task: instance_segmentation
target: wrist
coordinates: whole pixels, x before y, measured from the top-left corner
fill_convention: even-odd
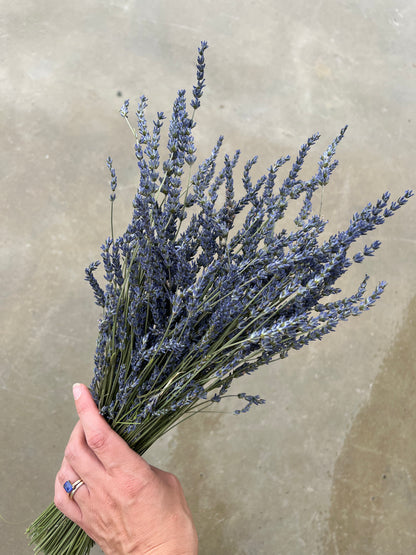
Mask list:
[[[196,531],[188,538],[179,538],[175,540],[169,540],[156,546],[146,547],[140,542],[133,545],[130,543],[129,545],[125,544],[116,548],[112,548],[100,546],[105,554],[106,555],[198,555],[198,540]]]

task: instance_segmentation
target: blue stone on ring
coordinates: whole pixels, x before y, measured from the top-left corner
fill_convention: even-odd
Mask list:
[[[73,490],[73,486],[71,482],[68,479],[63,485],[63,486],[65,490],[68,494]]]

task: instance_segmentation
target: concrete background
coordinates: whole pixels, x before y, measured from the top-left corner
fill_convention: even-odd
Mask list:
[[[312,173],[322,151],[346,122],[351,126],[337,153],[341,163],[323,197],[323,211],[332,231],[346,227],[351,214],[389,189],[395,198],[407,188],[415,188],[416,62],[416,2],[407,0],[352,0],[303,2],[282,0],[174,0],[113,0],[1,1],[1,240],[0,507],[0,554],[9,555],[30,554],[23,530],[52,499],[54,477],[75,418],[70,387],[74,381],[90,382],[98,313],[83,275],[84,266],[98,258],[101,243],[109,233],[108,173],[104,162],[110,153],[118,172],[119,188],[116,209],[116,232],[122,233],[129,219],[136,178],[132,136],[117,112],[125,97],[134,105],[141,93],[149,97],[149,120],[158,109],[169,113],[178,88],[192,89],[196,49],[203,38],[211,45],[207,53],[206,93],[196,119],[199,161],[209,153],[219,134],[226,135],[225,152],[241,148],[243,161],[258,153],[260,172],[283,154],[295,156],[301,143],[316,130],[323,137],[311,155],[308,167]],[[383,278],[390,283],[378,305],[360,318],[341,325],[336,333],[239,383],[237,389],[267,397],[267,404],[245,415],[215,414],[196,417],[159,442],[148,454],[148,461],[179,475],[199,531],[201,555],[309,554],[371,554],[394,555],[416,553],[416,501],[415,256],[415,199],[370,237],[384,242],[376,257],[353,269],[341,283],[346,294],[354,291],[366,271],[371,274],[371,286]]]

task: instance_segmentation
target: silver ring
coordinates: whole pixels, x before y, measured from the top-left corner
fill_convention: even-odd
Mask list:
[[[63,486],[65,490],[68,494],[71,499],[72,499],[76,491],[83,485],[85,485],[83,481],[79,479],[72,483],[68,480],[63,484]]]

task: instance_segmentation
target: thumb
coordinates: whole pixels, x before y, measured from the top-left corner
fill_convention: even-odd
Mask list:
[[[73,394],[75,405],[87,442],[88,444],[93,438],[93,443],[99,442],[98,439],[101,438],[104,443],[108,436],[117,436],[106,421],[103,416],[101,416],[89,390],[84,384],[76,383],[73,386]]]
[[[133,461],[135,465],[140,464],[147,467],[147,463],[136,454],[118,434],[114,431],[100,414],[88,388],[83,384],[77,383],[73,385],[73,394],[76,408],[85,436],[86,441],[88,445],[106,468],[118,466],[125,466]]]
[[[98,409],[87,386],[81,383],[75,383],[72,388],[73,390],[73,395],[77,412],[81,418],[81,413],[86,411],[89,413],[95,414],[94,413],[102,418],[99,413]]]

